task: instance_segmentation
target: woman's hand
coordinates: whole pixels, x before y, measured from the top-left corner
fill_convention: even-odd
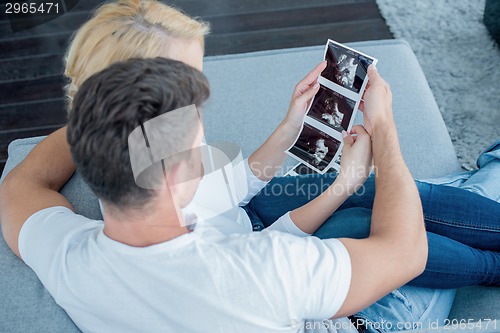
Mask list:
[[[317,78],[326,67],[326,62],[322,62],[317,66],[302,80],[296,86],[290,104],[288,112],[285,118],[278,127],[271,135],[249,158],[249,165],[254,174],[261,180],[267,181],[273,178],[277,172],[281,171],[281,165],[287,156],[285,152],[293,143],[297,137],[302,126],[303,119],[309,103],[319,89],[319,85],[317,82]]]
[[[318,91],[320,86],[316,79],[326,67],[327,63],[328,62],[324,61],[319,64],[303,79],[297,84],[293,92],[288,112],[282,124],[287,128],[292,140],[295,140],[301,128],[304,116],[311,100]]]
[[[343,131],[344,143],[342,154],[340,171],[335,182],[335,186],[343,186],[346,191],[350,194],[352,194],[362,186],[371,172],[372,158],[372,154],[371,137],[362,125],[352,126],[351,133]]]

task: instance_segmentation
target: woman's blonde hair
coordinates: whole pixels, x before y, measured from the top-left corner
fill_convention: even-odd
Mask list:
[[[69,83],[65,86],[68,110],[71,110],[73,97],[81,84],[89,77],[116,62],[132,58],[154,58],[168,51],[169,44],[167,39],[198,40],[204,47],[204,37],[209,31],[209,24],[190,17],[176,9],[154,0],[120,0],[116,2],[104,4],[96,10],[92,18],[76,31],[65,56],[65,70],[64,75],[69,79]]]

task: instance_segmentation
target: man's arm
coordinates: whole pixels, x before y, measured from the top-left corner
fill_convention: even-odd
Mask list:
[[[294,210],[290,213],[290,217],[294,224],[303,231],[310,234],[314,233],[341,205],[348,198],[362,186],[369,175],[371,170],[372,155],[371,150],[371,140],[369,135],[361,125],[357,125],[352,128],[350,135],[343,130],[344,144],[342,155],[341,168],[338,175],[332,185],[324,192],[319,196],[302,206]]]
[[[23,162],[13,169],[6,177],[0,187],[0,221],[4,239],[14,253],[20,258],[18,243],[20,230],[27,219],[36,212],[49,207],[62,206],[74,210],[68,200],[58,192],[71,176],[75,170],[66,136],[66,126],[50,135],[33,149]]]
[[[309,102],[319,90],[319,85],[316,80],[326,66],[326,60],[318,65],[302,80],[296,86],[291,101],[288,113],[283,121],[271,135],[248,159],[249,165],[253,173],[260,179],[266,181],[271,180],[279,170],[287,155],[285,151],[291,146],[298,135],[302,125],[303,118]]]
[[[392,99],[389,87],[373,66],[369,66],[369,87],[365,93],[363,110],[365,127],[371,135],[376,176],[376,190],[370,236],[364,240],[340,239],[350,254],[352,269],[351,283],[347,297],[336,317],[343,317],[357,312],[419,275],[424,270],[427,258],[427,242],[420,199],[415,183],[403,159],[399,145],[396,128],[392,115]]]

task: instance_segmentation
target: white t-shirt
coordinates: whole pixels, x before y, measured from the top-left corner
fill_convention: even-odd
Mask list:
[[[249,168],[248,161],[244,160],[239,164],[225,168],[226,176],[220,172],[204,177],[192,202],[184,211],[185,215],[196,214],[196,227],[194,232],[163,243],[144,248],[131,247],[112,240],[103,233],[103,222],[88,219],[62,207],[54,207],[39,212],[30,217],[23,226],[19,239],[19,246],[22,258],[36,273],[57,302],[84,332],[347,332],[356,332],[346,318],[333,321],[304,321],[304,318],[328,318],[337,312],[345,299],[349,287],[351,270],[349,256],[343,245],[335,240],[323,241],[310,237],[302,239],[293,236],[309,236],[295,225],[287,212],[264,232],[253,234],[250,219],[241,207],[246,204],[268,183],[258,179]]]
[[[298,237],[282,232],[267,230],[257,233],[223,235],[216,229],[202,223],[197,225],[194,231],[166,242],[142,248],[128,246],[108,238],[103,232],[103,221],[92,220],[76,214],[63,207],[53,207],[35,213],[23,225],[19,238],[19,247],[22,258],[34,271],[55,300],[83,332],[259,332],[303,332],[305,318],[321,319],[332,317],[344,302],[350,285],[351,269],[348,252],[339,240],[323,240],[313,237]],[[337,323],[349,324],[344,320]]]
[[[222,233],[227,235],[235,233],[244,233],[253,232],[252,224],[245,210],[240,207],[249,203],[251,199],[263,189],[268,183],[255,176],[249,167],[248,160],[245,159],[234,166],[230,164],[224,168],[227,175],[223,175],[221,171],[212,173],[203,177],[191,202],[183,211],[185,216],[196,215],[196,222],[206,222],[215,227]],[[291,219],[288,213],[286,213],[271,225],[268,229],[290,233],[300,237],[309,236],[311,235],[304,232],[295,225]]]

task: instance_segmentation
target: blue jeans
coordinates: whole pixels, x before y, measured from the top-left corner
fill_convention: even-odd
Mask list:
[[[439,184],[462,188],[473,192],[498,202],[500,202],[500,140],[492,145],[479,156],[477,163],[479,170],[475,170],[446,176],[438,178],[425,180],[425,182],[433,184]]]
[[[414,286],[433,288],[455,288],[473,285],[500,285],[500,203],[486,197],[484,195],[497,198],[500,191],[500,142],[496,142],[487,152],[482,154],[477,162],[480,168],[477,172],[445,177],[448,185],[434,184],[422,181],[416,181],[422,202],[426,226],[428,232],[429,254],[425,272],[409,283]],[[323,192],[335,180],[336,174],[294,176],[274,178],[249,204],[247,208],[253,211],[251,218],[254,225],[268,226],[285,213],[305,204]],[[360,190],[352,196],[318,229],[314,235],[321,238],[336,238],[340,237],[365,238],[369,233],[371,214],[375,192],[375,180],[372,175]],[[460,179],[459,186],[469,185],[465,188],[449,186],[453,179]],[[356,216],[357,222],[352,221]]]
[[[387,332],[418,329],[433,329],[445,324],[444,320],[448,317],[452,306],[456,291],[455,289],[444,289],[422,288],[410,286],[406,285],[392,292],[372,305],[353,316],[356,323],[362,322],[368,332],[372,333],[379,332]]]
[[[403,286],[381,299],[373,305],[351,317],[350,318],[351,322],[346,318],[342,318],[333,320],[308,320],[304,323],[305,333],[339,333],[352,332],[355,330],[349,329],[352,321],[356,324],[362,324],[365,328],[364,332],[375,333],[384,332],[390,332],[414,329],[433,329],[446,324],[445,321],[449,313],[455,294],[455,289],[449,289],[443,290]]]

